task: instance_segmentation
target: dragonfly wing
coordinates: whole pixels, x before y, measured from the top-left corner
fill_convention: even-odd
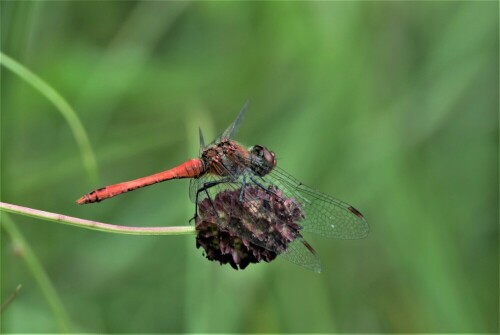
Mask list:
[[[204,138],[201,127],[199,127],[199,137],[200,145],[200,149],[199,153],[201,157],[202,152],[206,149]]]
[[[315,272],[320,273],[321,271],[321,267],[319,258],[313,248],[309,244],[309,243],[302,238],[298,238],[290,244],[285,252],[281,254],[283,258],[295,264],[302,266]]]
[[[262,178],[267,185],[274,185],[285,193],[287,197],[291,197],[304,204],[306,216],[302,223],[303,231],[315,233],[323,236],[342,239],[357,239],[366,237],[369,231],[369,227],[367,221],[361,213],[353,207],[348,204],[313,189],[303,184],[293,177],[281,169],[276,167],[272,172]]]
[[[248,109],[249,105],[249,101],[247,101],[242,108],[238,114],[236,118],[231,124],[215,141],[215,142],[219,142],[223,140],[224,139],[229,139],[233,137],[239,128]]]
[[[196,196],[197,192],[200,187],[200,181],[205,178],[201,178],[197,179],[192,179],[190,180],[189,193],[190,200],[194,203],[196,203]]]

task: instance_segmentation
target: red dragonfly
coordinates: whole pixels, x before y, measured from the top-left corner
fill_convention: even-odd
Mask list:
[[[305,216],[300,222],[301,230],[327,237],[343,239],[357,239],[365,237],[369,231],[368,225],[362,214],[353,207],[330,196],[306,186],[277,166],[275,154],[263,146],[256,145],[247,149],[232,139],[248,108],[248,101],[241,110],[233,123],[211,144],[205,146],[202,133],[200,128],[200,157],[189,160],[171,169],[142,178],[101,188],[89,193],[77,200],[78,204],[95,203],[136,189],[172,179],[191,178],[190,189],[190,198],[196,205],[196,214],[198,210],[198,205],[207,197],[211,199],[224,190],[241,190],[241,201],[253,202],[243,190],[247,187],[256,187],[266,190],[275,189],[279,190],[284,199],[295,199],[302,204]],[[321,270],[318,256],[312,247],[301,236],[289,245],[283,257],[292,262],[318,272]],[[246,237],[265,248],[270,247],[259,240],[253,239],[251,235]],[[265,211],[265,208],[258,207],[254,210]]]

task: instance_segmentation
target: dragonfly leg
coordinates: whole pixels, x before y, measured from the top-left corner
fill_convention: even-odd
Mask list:
[[[250,176],[249,175],[250,180],[265,191],[276,196],[277,197],[279,197],[279,195],[275,192],[267,188],[255,179],[254,177]]]
[[[222,179],[210,182],[204,183],[202,188],[201,186],[201,188],[197,190],[195,200],[195,213],[193,217],[188,221],[190,222],[194,220],[198,217],[198,204],[199,196],[201,192],[205,192],[216,215],[218,215],[215,207],[209,193],[208,192],[209,189],[222,183],[227,183],[230,179],[228,178],[224,178]]]
[[[239,198],[240,202],[243,202],[244,198],[244,191],[247,185],[246,177],[244,174],[241,182],[241,186]],[[249,179],[265,191],[269,193],[271,193],[277,196],[277,194],[276,193],[271,191],[264,186],[251,176],[249,176]]]
[[[244,190],[246,186],[246,178],[247,177],[243,176],[241,184],[240,194],[239,197],[239,201],[242,202],[243,202],[244,198]]]

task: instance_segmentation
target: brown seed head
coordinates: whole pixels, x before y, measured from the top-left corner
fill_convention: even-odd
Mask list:
[[[235,269],[243,269],[251,263],[257,263],[261,261],[269,262],[287,250],[287,246],[298,237],[301,237],[300,231],[302,227],[297,223],[304,218],[302,204],[291,198],[286,198],[278,188],[272,187],[267,190],[257,186],[246,186],[242,195],[240,189],[220,191],[211,201],[207,198],[199,203],[199,215],[196,221],[197,238],[196,242],[197,248],[203,248],[209,260],[218,261],[222,264],[229,264]]]

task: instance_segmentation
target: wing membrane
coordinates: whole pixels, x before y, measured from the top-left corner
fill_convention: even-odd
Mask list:
[[[260,178],[266,185],[274,185],[283,191],[288,197],[292,197],[303,202],[306,214],[305,220],[301,223],[304,227],[304,231],[313,233],[332,238],[347,239],[357,239],[366,237],[369,231],[369,227],[367,222],[361,213],[353,207],[335,198],[315,190],[303,184],[280,168],[276,167],[272,172],[265,176]]]
[[[320,273],[321,271],[321,267],[319,258],[315,252],[309,244],[302,238],[298,238],[289,245],[287,250],[281,256],[291,262],[298,265],[302,266],[315,272]]]

